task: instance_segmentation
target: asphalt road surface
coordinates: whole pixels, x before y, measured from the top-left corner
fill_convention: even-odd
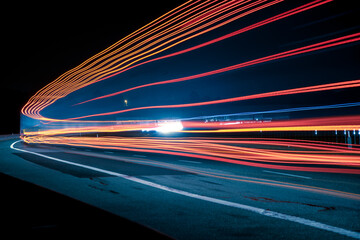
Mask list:
[[[360,239],[360,176],[353,174],[284,171],[246,166],[207,160],[160,154],[89,148],[41,145],[27,145],[17,139],[0,141],[0,172],[5,174],[43,187],[98,208],[176,239]],[[110,225],[121,233],[122,223]],[[27,197],[26,192],[22,201],[26,202]],[[67,217],[72,221],[70,213]]]

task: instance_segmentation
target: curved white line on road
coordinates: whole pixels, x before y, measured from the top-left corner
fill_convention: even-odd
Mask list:
[[[55,161],[71,165],[80,167],[99,172],[122,178],[131,181],[152,187],[166,191],[193,198],[209,202],[223,205],[253,212],[261,215],[284,220],[297,223],[304,225],[331,232],[357,239],[360,239],[360,233],[329,225],[315,221],[303,218],[264,209],[247,205],[232,202],[214,198],[196,194],[176,189],[155,183],[130,176],[102,169],[68,161],[57,158],[34,152],[14,147],[14,145],[23,140],[18,140],[11,144],[10,148],[19,151],[32,154],[49,159]]]
[[[312,179],[311,177],[307,177],[293,174],[284,173],[280,172],[276,172],[267,170],[263,170],[263,172],[266,172],[276,174],[288,176],[307,179]]]

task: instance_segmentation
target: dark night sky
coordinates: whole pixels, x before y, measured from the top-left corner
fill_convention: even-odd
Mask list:
[[[180,0],[163,1],[159,0],[151,1],[122,1],[113,5],[103,1],[90,3],[90,5],[69,4],[67,5],[63,2],[52,2],[44,5],[39,3],[9,3],[4,7],[1,19],[2,25],[2,56],[3,60],[1,86],[1,103],[2,109],[0,134],[19,133],[19,113],[21,108],[34,93],[59,76],[120,39],[184,2]]]

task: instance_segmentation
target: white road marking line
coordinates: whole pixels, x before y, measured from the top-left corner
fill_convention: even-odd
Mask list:
[[[11,144],[10,148],[14,150],[20,151],[33,154],[42,157],[59,162],[84,168],[91,170],[100,172],[125,179],[162,190],[197,199],[226,206],[232,207],[256,213],[261,215],[279,219],[285,220],[320,229],[357,239],[360,239],[360,233],[353,231],[329,225],[319,222],[303,218],[264,209],[247,205],[242,204],[214,198],[196,194],[176,189],[134,177],[102,169],[68,161],[38,153],[13,147],[14,145],[23,140],[19,140]]]
[[[184,160],[179,160],[177,161],[189,163],[201,164],[201,162],[194,161]]]
[[[148,156],[143,155],[140,155],[135,154],[131,156],[138,157],[146,158]]]
[[[284,173],[271,171],[265,170],[262,171],[265,172],[272,173],[276,174],[289,176],[301,178],[307,179],[311,179],[313,178],[309,177],[297,175]]]

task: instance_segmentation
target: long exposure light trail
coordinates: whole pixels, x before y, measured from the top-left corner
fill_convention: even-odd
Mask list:
[[[318,193],[324,194],[330,196],[335,196],[343,198],[360,200],[360,195],[358,194],[342,191],[306,185],[287,182],[279,181],[255,177],[251,177],[243,175],[223,173],[216,171],[195,168],[187,166],[180,166],[175,164],[167,163],[160,161],[153,160],[147,159],[145,160],[137,158],[127,159],[122,158],[121,160],[127,162],[140,164],[152,166],[158,166],[178,170],[195,174],[207,176],[235,181],[251,183],[264,185],[281,187]],[[98,153],[81,152],[69,150],[69,153],[94,157],[95,156],[108,159],[117,160],[119,159],[115,156]],[[252,143],[251,139],[245,139],[241,140],[232,141],[241,144],[245,144],[250,142]],[[277,140],[281,146],[288,143],[284,142],[280,139],[276,139],[270,144],[274,145]],[[224,139],[220,140],[216,139],[216,142],[225,143],[231,139]],[[305,145],[310,146],[313,144],[310,142],[306,142]],[[260,138],[257,143],[262,144]],[[213,140],[209,139],[208,141],[210,144]],[[266,146],[266,139],[264,144]],[[296,144],[297,140],[293,143]],[[299,144],[302,146],[301,141]],[[316,145],[320,145],[315,143],[314,143]]]
[[[91,77],[96,76],[96,70],[103,66],[107,68],[121,61],[121,65],[115,66],[118,68],[128,62],[127,58],[131,58],[132,55],[136,55],[139,57],[149,52],[145,49],[147,49],[167,38],[170,38],[178,33],[178,31],[185,31],[194,25],[200,25],[202,21],[193,22],[194,16],[189,14],[198,10],[198,6],[193,8],[195,9],[187,10],[191,12],[187,14],[180,14],[180,18],[188,15],[192,16],[179,23],[177,23],[169,29],[165,28],[166,24],[159,25],[166,30],[155,34],[153,43],[148,43],[148,35],[155,30],[149,31],[140,36],[129,43],[125,44],[124,47],[115,50],[108,55],[102,56],[100,55],[98,60],[91,60],[89,65],[79,69],[79,71],[69,71],[69,75],[65,74],[61,76],[56,80],[47,86],[46,86],[30,99],[28,103],[23,107],[22,112],[23,114],[37,118],[48,120],[48,119],[42,117],[39,113],[42,109],[48,106],[57,100],[66,96],[72,92],[77,90],[90,84]],[[249,3],[246,1],[231,1],[233,6],[241,6],[243,2],[248,4],[232,13],[237,14],[238,12],[252,7],[257,4],[261,4],[268,1],[261,0],[254,3]],[[201,12],[207,16],[207,18],[213,15],[208,13],[209,9],[206,9]],[[220,10],[229,4],[225,2],[222,2],[222,7],[217,9]],[[190,22],[188,21],[193,21],[189,26],[183,27],[183,24]],[[270,1],[273,3],[265,5],[266,7],[281,1]],[[225,17],[220,15],[217,21],[221,20]],[[168,20],[171,22],[176,22],[177,18],[176,16],[175,19]],[[131,48],[132,43],[136,43],[138,41],[139,43]],[[238,14],[233,20],[243,16]],[[207,24],[202,24],[201,27],[207,27]],[[137,49],[143,45],[144,45],[144,49]],[[153,51],[160,46],[151,49],[150,51]],[[227,23],[226,22],[217,26],[218,27]],[[123,49],[129,46],[129,49],[125,50]],[[153,53],[148,56],[154,55],[156,53]],[[166,44],[162,43],[160,47]],[[164,48],[162,51],[166,50],[168,48]],[[146,51],[141,54],[140,51]],[[158,37],[158,41],[154,39]],[[143,58],[138,59],[142,60]]]
[[[170,54],[140,63],[133,66],[111,75],[99,80],[100,81],[117,75],[131,69],[142,65],[148,63],[164,59],[182,54],[204,47],[237,35],[262,26],[282,19],[290,16],[310,9],[329,2],[333,0],[326,1],[315,1],[304,5],[286,12],[267,19],[257,23],[223,36],[187,49]],[[101,99],[114,96],[133,90],[145,87],[168,83],[177,82],[177,80],[173,81],[169,80],[171,81],[166,81],[154,83],[138,86],[128,89],[109,94],[95,98],[91,99],[76,104],[74,105],[79,105],[85,103]]]
[[[50,120],[46,118],[44,119],[39,113],[42,109],[49,105],[58,99],[61,98],[78,89],[89,85],[91,83],[87,80],[84,82],[81,80],[84,79],[79,77],[73,78],[75,74],[71,74],[63,79],[61,79],[62,76],[48,86],[42,89],[37,100],[35,101],[41,101],[41,104],[36,102],[31,103],[32,99],[26,104],[22,110],[23,114],[34,117],[40,118],[46,120]],[[272,18],[268,19],[244,29],[225,37],[224,39],[229,37],[265,24],[270,23],[274,21],[321,5],[331,1],[315,1],[310,3],[276,16]],[[124,59],[120,58],[114,62],[114,58],[110,58],[107,60],[103,60],[107,57],[103,56],[96,62],[100,63],[95,65],[95,61],[90,64],[83,69],[80,73],[83,74],[87,73],[86,78],[95,75],[94,69],[91,68],[91,71],[86,70],[92,66],[98,68],[111,62],[111,66],[120,61],[124,61]],[[215,72],[211,72],[206,74],[199,75],[188,78],[176,79],[165,83],[175,82],[193,79],[199,77],[206,76],[217,73],[230,70],[225,69],[219,70]],[[115,54],[124,48],[122,48],[110,54],[114,57],[119,57]],[[154,83],[147,86],[160,84],[164,84],[165,82],[161,83]],[[123,56],[127,51],[118,53]],[[245,62],[243,67],[252,63],[250,62],[246,63]],[[256,60],[254,60],[252,64],[256,64]],[[189,13],[190,14],[194,9],[192,8]],[[148,36],[148,32],[144,37]],[[168,34],[165,31],[164,35]],[[239,67],[234,66],[232,67],[238,68]],[[31,105],[35,105],[32,108]],[[141,35],[139,38],[142,39]],[[142,87],[139,86],[135,88]],[[250,7],[252,6],[250,3]],[[259,61],[262,59],[258,59]],[[121,92],[117,93],[120,94]]]
[[[360,148],[347,148],[334,144],[330,147],[326,144],[319,142],[296,142],[280,139],[274,141],[270,140],[265,141],[260,139],[240,140],[229,139],[223,140],[191,139],[170,139],[144,138],[94,137],[46,137],[37,136],[25,138],[26,142],[54,144],[111,149],[153,153],[167,154],[179,156],[217,161],[256,167],[297,171],[307,171],[339,173],[360,174],[360,157]],[[287,146],[287,150],[275,149],[266,149],[267,145],[274,146]],[[289,147],[296,149],[298,151],[288,151]],[[313,150],[316,149],[316,153],[306,151],[309,149]],[[311,165],[328,166],[330,167],[316,167]],[[250,145],[250,147],[246,147],[242,145]],[[300,164],[309,166],[297,166]]]
[[[302,107],[294,108],[290,108],[271,110],[263,111],[251,112],[247,112],[235,113],[223,115],[200,116],[197,117],[183,118],[179,120],[186,121],[202,119],[213,118],[219,117],[219,118],[223,117],[240,116],[250,116],[264,114],[270,114],[285,113],[301,111],[301,112],[306,111],[318,110],[329,109],[338,109],[350,107],[355,107],[360,106],[360,102],[356,102],[352,103],[335,104],[331,105],[315,106]]]
[[[293,120],[264,122],[262,121],[241,121],[233,122],[233,124],[228,124],[232,122],[227,122],[227,124],[221,123],[210,123],[188,122],[183,122],[183,125],[188,128],[208,128],[207,130],[185,130],[182,132],[249,132],[272,131],[312,131],[316,130],[325,131],[344,130],[355,129],[359,129],[360,125],[360,118],[358,114],[354,116],[340,117],[334,117],[316,118]]]
[[[155,86],[156,85],[173,83],[195,79],[221,73],[228,71],[250,66],[257,64],[275,60],[296,55],[319,50],[330,47],[336,46],[353,42],[360,40],[360,33],[356,33],[351,35],[338,38],[320,43],[300,48],[269,56],[239,64],[221,69],[216,70],[205,73],[199,74],[193,76],[185,77],[177,79],[169,80],[147,84],[120,91],[116,93],[111,94],[82,102],[83,103],[104,98],[113,96],[127,92],[133,90],[145,87]],[[353,86],[357,87],[358,85]]]
[[[132,111],[148,109],[161,108],[174,108],[191,107],[223,103],[239,101],[261,98],[293,94],[306,93],[308,92],[323,91],[355,87],[360,87],[360,80],[353,80],[344,82],[328,84],[299,88],[272,92],[238,97],[211,101],[195,103],[183,104],[172,105],[152,106],[141,107],[105,113],[96,114],[78,117],[74,118],[70,118],[69,120],[73,120],[86,118],[99,116],[103,116],[117,114]]]
[[[353,66],[356,58],[360,37],[359,28],[352,23],[341,28],[326,21],[346,14],[336,8],[336,0],[312,0],[297,2],[286,0],[190,0],[130,34],[57,78],[33,95],[22,109],[21,137],[26,143],[76,146],[171,155],[255,167],[293,171],[360,174],[360,129],[359,100],[356,93],[360,86],[360,76]],[[320,141],[291,140],[268,133],[291,133],[293,139],[305,132],[313,135],[308,138]],[[322,141],[317,135],[328,134],[334,143]],[[217,176],[219,177],[240,180],[239,176]],[[204,171],[202,174],[217,175]],[[258,181],[253,178],[245,181]],[[264,139],[268,135],[273,139]]]
[[[245,132],[290,131],[313,131],[317,130],[322,131],[330,131],[360,129],[360,118],[359,114],[354,116],[340,117],[332,117],[314,118],[294,120],[262,121],[256,121],[214,122],[192,121],[182,121],[183,130],[179,130],[179,132],[188,133],[210,133],[233,132]],[[147,122],[130,122],[126,124],[111,124],[104,126],[91,126],[68,128],[58,128],[40,131],[27,131],[26,136],[48,136],[65,134],[88,133],[106,132],[110,133],[136,131],[150,131],[159,128],[159,122],[155,121],[149,121]]]

